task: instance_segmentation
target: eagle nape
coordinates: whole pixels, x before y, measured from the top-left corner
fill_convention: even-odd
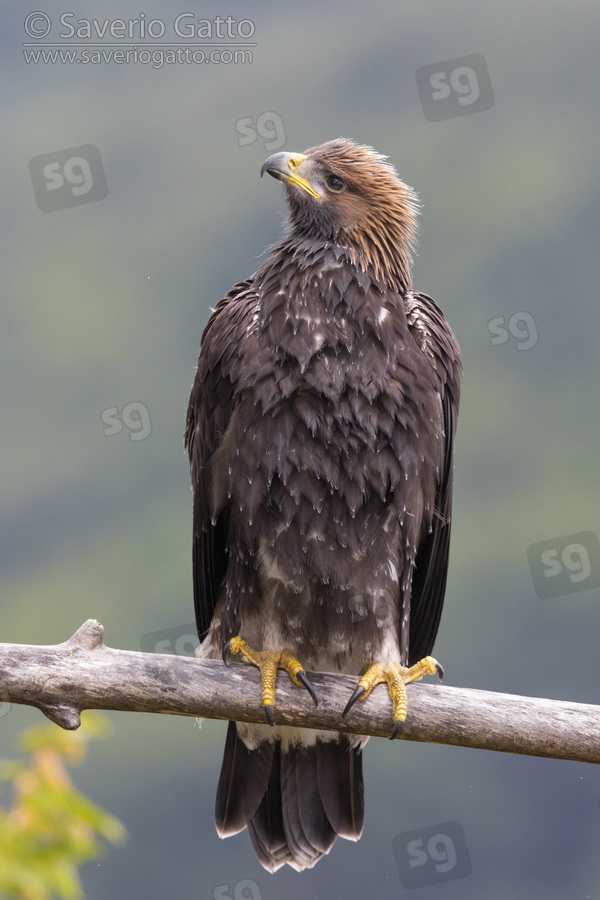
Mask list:
[[[222,659],[227,666],[229,653],[239,654],[245,661],[258,667],[261,673],[262,695],[262,702],[268,724],[273,727],[275,723],[273,710],[277,673],[278,669],[284,669],[296,685],[305,687],[316,706],[319,704],[313,687],[309,680],[303,667],[290,650],[279,651],[270,649],[259,651],[253,650],[241,637],[237,636],[228,641],[223,650]]]

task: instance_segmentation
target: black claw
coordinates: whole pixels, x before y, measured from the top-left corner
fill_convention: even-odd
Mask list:
[[[232,646],[232,642],[230,639],[225,646],[224,646],[222,654],[222,658],[225,665],[228,665],[227,658]]]
[[[309,693],[314,703],[315,707],[318,706],[318,702],[316,694],[313,687],[304,671],[297,671],[296,676],[306,689]]]
[[[264,707],[265,715],[268,723],[272,728],[275,723],[274,719],[273,708],[271,704],[265,704]]]
[[[348,701],[342,715],[343,719],[344,718],[355,702],[365,694],[365,688],[359,685],[355,690]]]
[[[393,740],[399,736],[403,733],[403,722],[397,721],[394,726],[392,733],[389,740]]]
[[[438,680],[435,684],[441,684],[444,677],[444,670],[442,666],[439,662],[436,662],[436,670],[438,674]]]

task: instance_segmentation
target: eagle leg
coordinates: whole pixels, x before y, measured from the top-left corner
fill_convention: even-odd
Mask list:
[[[261,673],[262,693],[262,700],[268,724],[274,726],[273,706],[275,697],[275,688],[278,669],[285,669],[294,683],[300,686],[304,686],[317,706],[318,702],[314,689],[308,678],[302,665],[289,650],[269,650],[257,651],[250,648],[246,641],[238,636],[228,641],[223,650],[223,659],[226,665],[230,653],[237,653],[246,661],[258,667]]]
[[[343,713],[344,718],[357,700],[366,698],[375,685],[383,682],[387,683],[392,704],[394,728],[390,739],[394,739],[402,733],[403,724],[407,715],[406,691],[405,684],[421,679],[424,675],[438,673],[438,684],[442,681],[444,672],[442,666],[432,657],[428,656],[408,668],[394,662],[386,664],[380,663],[373,663],[364,670],[355,690],[347,703]]]

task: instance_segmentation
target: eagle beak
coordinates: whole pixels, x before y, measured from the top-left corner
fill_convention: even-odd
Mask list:
[[[299,187],[315,198],[319,198],[320,195],[316,192],[307,179],[296,173],[299,166],[308,157],[298,153],[279,152],[272,155],[266,160],[261,169],[261,178],[266,170],[270,175],[286,184],[292,184]]]

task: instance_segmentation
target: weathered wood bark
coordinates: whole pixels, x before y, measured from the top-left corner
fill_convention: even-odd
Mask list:
[[[232,662],[228,668],[220,661],[118,650],[103,645],[104,628],[95,620],[88,620],[67,642],[52,646],[0,644],[0,701],[35,706],[62,728],[75,729],[80,723],[80,712],[86,707],[263,722],[258,669],[249,665]],[[407,685],[408,714],[402,739],[437,743],[588,762],[600,762],[600,706],[532,698],[476,690],[421,684]],[[385,686],[378,686],[366,700],[357,702],[344,721],[340,714],[355,686],[355,678],[337,674],[308,673],[320,701],[316,709],[307,693],[292,683],[286,673],[279,673],[274,711],[276,723],[389,737],[392,728],[390,703]]]

